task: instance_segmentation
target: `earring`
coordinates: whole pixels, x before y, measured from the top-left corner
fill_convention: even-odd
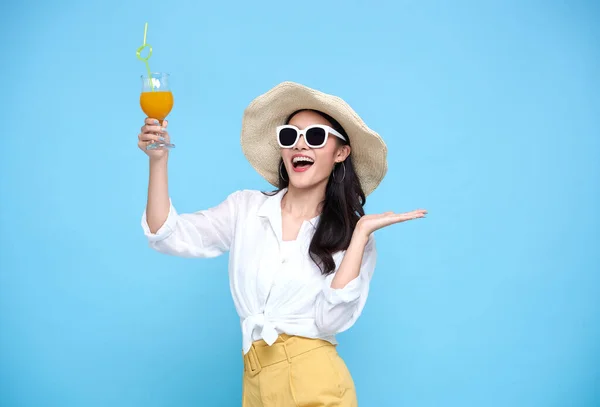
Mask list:
[[[341,183],[344,181],[346,173],[345,165],[344,163],[346,162],[341,162],[340,165],[342,166],[343,170],[343,175],[341,180],[339,181],[336,180],[335,175],[335,168],[334,171],[332,173],[333,180],[336,182]]]
[[[287,182],[289,180],[287,179],[283,176],[282,170],[283,162],[280,162],[279,171],[279,172],[281,179]]]

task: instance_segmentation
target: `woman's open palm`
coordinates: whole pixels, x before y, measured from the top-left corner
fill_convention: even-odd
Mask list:
[[[419,218],[424,218],[427,213],[427,211],[423,209],[419,209],[410,212],[402,213],[387,212],[382,214],[372,214],[361,217],[357,224],[356,229],[368,236],[375,231],[390,225],[407,221]]]

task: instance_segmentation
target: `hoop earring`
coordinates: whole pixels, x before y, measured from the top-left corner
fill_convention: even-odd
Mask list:
[[[282,169],[283,162],[280,162],[279,171],[279,172],[281,179],[287,182],[289,180],[287,179],[283,176]]]
[[[340,165],[342,166],[343,170],[343,176],[341,180],[339,181],[336,180],[335,175],[335,168],[334,171],[332,173],[332,175],[334,182],[341,183],[344,181],[346,173],[345,165],[344,162],[341,162]]]

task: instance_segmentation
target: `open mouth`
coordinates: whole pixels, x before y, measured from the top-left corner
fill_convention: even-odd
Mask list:
[[[311,167],[314,163],[314,161],[312,158],[305,156],[294,156],[292,160],[292,164],[294,169],[294,171],[299,172],[305,171]]]

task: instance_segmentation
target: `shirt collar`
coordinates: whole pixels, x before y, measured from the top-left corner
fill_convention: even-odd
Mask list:
[[[258,211],[258,216],[263,217],[270,218],[278,213],[281,214],[281,201],[283,197],[287,191],[287,187],[275,194],[268,197],[261,205]]]

